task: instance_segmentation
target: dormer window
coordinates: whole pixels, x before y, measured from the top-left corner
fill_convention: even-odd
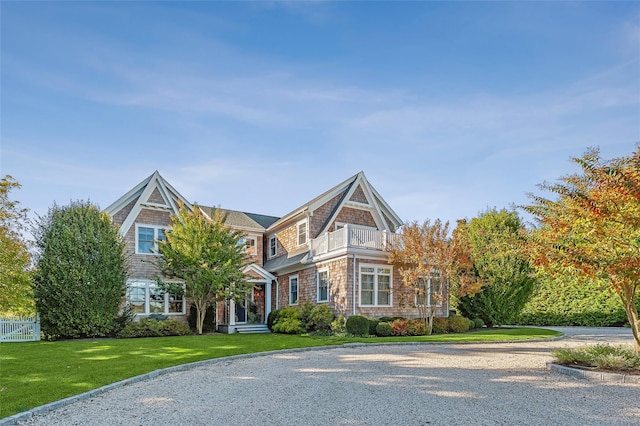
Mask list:
[[[297,227],[298,245],[301,245],[306,244],[307,240],[307,223],[305,219],[304,221],[302,221],[298,222]]]

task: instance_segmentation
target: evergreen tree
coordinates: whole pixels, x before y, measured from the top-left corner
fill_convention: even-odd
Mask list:
[[[470,247],[470,254],[475,274],[483,284],[479,291],[473,294],[461,296],[458,301],[458,308],[465,317],[472,318],[481,318],[488,326],[505,324],[514,321],[528,300],[534,288],[535,279],[533,275],[533,270],[524,249],[528,238],[517,212],[492,209],[472,219],[468,224],[464,221],[459,222],[457,231],[461,234],[465,234]]]
[[[71,338],[105,336],[110,335],[114,329],[114,321],[122,307],[126,288],[126,266],[123,241],[108,215],[88,202],[78,201],[64,207],[54,205],[45,216],[39,219],[35,234],[37,247],[39,251],[34,278],[34,293],[37,309],[40,314],[42,331],[50,338]]]

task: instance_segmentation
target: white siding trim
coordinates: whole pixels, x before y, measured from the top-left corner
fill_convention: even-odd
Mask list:
[[[358,268],[359,289],[358,293],[358,307],[393,307],[393,266],[380,264],[369,264],[361,263]],[[362,304],[362,282],[363,268],[374,268],[373,276],[374,274],[373,299],[373,304]],[[378,295],[379,291],[378,276],[379,278],[378,268],[390,269],[389,280],[389,304],[378,304]],[[386,274],[379,274],[381,275],[386,276]],[[372,273],[364,273],[368,275]]]

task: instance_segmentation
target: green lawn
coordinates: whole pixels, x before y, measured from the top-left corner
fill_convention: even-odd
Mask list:
[[[0,419],[28,409],[158,369],[203,360],[234,355],[294,348],[333,345],[357,342],[373,343],[388,342],[473,342],[511,340],[552,337],[561,334],[550,330],[521,328],[478,331],[464,334],[454,334],[414,337],[371,338],[310,337],[273,334],[216,335],[134,339],[94,339],[52,342],[6,343],[0,344]]]

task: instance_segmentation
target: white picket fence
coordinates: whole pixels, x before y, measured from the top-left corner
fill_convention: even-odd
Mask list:
[[[38,314],[35,318],[31,317],[6,318],[0,317],[0,342],[15,342],[36,341],[40,341],[40,320]]]

